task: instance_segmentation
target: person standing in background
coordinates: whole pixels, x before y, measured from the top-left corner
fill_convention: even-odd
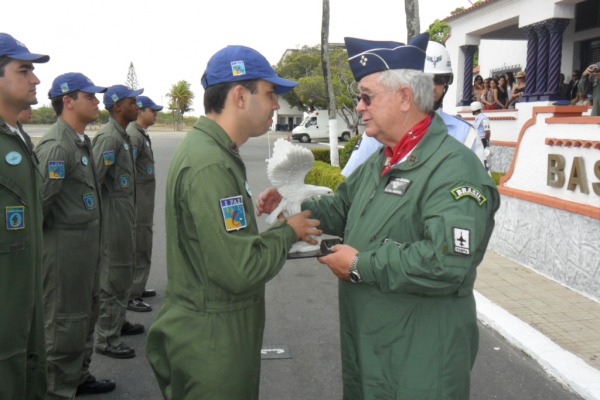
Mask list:
[[[144,302],[143,297],[152,297],[156,295],[155,291],[146,289],[151,264],[155,191],[156,186],[154,158],[148,128],[156,123],[157,113],[164,108],[156,104],[147,96],[137,96],[137,102],[139,109],[136,121],[130,123],[127,128],[127,133],[130,138],[133,149],[133,155],[135,163],[136,219],[135,217],[136,235],[135,264],[133,275],[130,297],[127,308],[129,311],[147,312],[152,310],[151,306]]]
[[[33,110],[32,110],[31,106],[19,112],[17,119],[22,125],[31,122],[33,114]]]
[[[587,94],[592,92],[592,105],[591,116],[600,116],[600,61],[599,63],[590,65],[586,69],[583,73],[581,78],[578,84],[579,91]]]
[[[37,102],[36,87],[40,82],[34,72],[34,63],[47,63],[50,56],[31,53],[25,45],[7,33],[0,33],[0,154],[2,159],[0,163],[0,204],[2,226],[0,232],[0,399],[40,400],[45,398],[47,382],[42,283],[42,222],[41,179],[38,160],[34,153],[31,140],[18,120],[19,113]]]
[[[110,115],[109,122],[100,129],[93,141],[93,154],[101,187],[102,207],[102,226],[103,246],[101,254],[100,283],[100,312],[96,328],[96,352],[115,358],[133,358],[136,352],[122,340],[121,335],[142,334],[145,328],[140,324],[132,324],[125,319],[134,268],[135,244],[135,169],[131,144],[125,129],[129,123],[136,120],[139,108],[135,98],[142,93],[144,89],[134,90],[122,85],[115,85],[108,88],[103,97],[103,102]]]
[[[47,400],[71,399],[77,394],[93,394],[114,391],[115,383],[109,380],[97,380],[89,371],[93,350],[93,336],[99,308],[99,285],[101,233],[100,188],[95,168],[90,139],[85,135],[85,127],[99,117],[97,93],[103,93],[107,88],[94,85],[92,81],[81,73],[66,73],[55,78],[48,95],[58,120],[42,137],[35,150],[40,162],[43,179],[44,242],[44,301],[46,325],[46,346],[48,358],[48,385]]]
[[[578,70],[573,70],[572,74],[571,79],[568,84],[568,88],[567,91],[568,95],[568,99],[572,100],[577,98],[578,87],[578,83],[580,78],[580,71]]]

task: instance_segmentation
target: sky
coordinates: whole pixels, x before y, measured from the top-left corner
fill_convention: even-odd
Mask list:
[[[2,2],[3,19],[0,32],[7,32],[26,45],[31,52],[50,55],[50,62],[36,65],[35,73],[41,81],[37,88],[38,106],[51,104],[46,96],[55,77],[66,72],[81,72],[90,78],[96,85],[107,86],[126,83],[130,63],[133,62],[140,86],[155,102],[167,106],[167,95],[172,85],[181,80],[189,81],[195,96],[192,115],[201,115],[203,111],[200,78],[211,55],[227,45],[245,45],[260,51],[272,65],[277,64],[286,49],[318,45],[321,39],[322,0],[306,0],[302,2],[283,0],[211,1],[179,0],[105,0],[101,1],[81,0],[15,0]],[[345,36],[374,40],[391,40],[406,42],[406,25],[403,0],[330,0],[330,43],[342,43]],[[419,0],[421,32],[425,30],[436,19],[444,19],[457,7],[470,7],[470,0]]]

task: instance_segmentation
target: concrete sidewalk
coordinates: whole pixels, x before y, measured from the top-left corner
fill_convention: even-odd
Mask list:
[[[494,329],[541,364],[546,370],[558,380],[586,399],[600,399],[600,304],[530,269],[492,252],[488,251],[479,269],[475,287],[479,319]]]

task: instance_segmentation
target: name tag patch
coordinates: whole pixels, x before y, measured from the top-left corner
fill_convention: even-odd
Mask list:
[[[130,186],[130,182],[129,177],[128,175],[121,175],[119,178],[119,183],[121,188],[126,188]]]
[[[406,192],[412,182],[412,181],[404,178],[390,177],[386,186],[384,190],[387,193],[395,194],[396,195],[403,196]]]
[[[469,197],[473,199],[481,206],[487,201],[487,198],[477,189],[471,186],[461,186],[451,190],[451,193],[454,197],[456,201],[464,197]]]
[[[220,199],[220,205],[226,229],[228,232],[242,229],[247,227],[247,222],[243,202],[243,198],[240,194],[240,196],[231,197],[223,199]]]
[[[25,223],[24,218],[25,206],[5,206],[6,220],[6,230],[19,230],[25,228]]]
[[[109,150],[111,151],[107,151],[103,152],[103,157],[105,167],[106,166],[113,165],[115,162],[115,154],[114,150]]]
[[[469,239],[470,235],[470,231],[468,229],[458,228],[453,228],[454,252],[460,254],[466,255],[470,255],[470,243]]]
[[[93,193],[87,193],[83,195],[83,199],[84,205],[87,210],[90,210],[96,208],[95,198],[94,197]]]
[[[48,165],[49,179],[64,179],[65,177],[65,170],[64,161],[53,160],[48,162]]]

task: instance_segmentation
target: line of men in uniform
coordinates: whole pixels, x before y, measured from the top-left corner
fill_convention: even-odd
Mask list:
[[[31,53],[25,45],[7,33],[0,33],[0,152],[3,159],[0,163],[0,206],[4,219],[0,239],[0,393],[1,399],[73,399],[76,394],[92,394],[113,391],[116,385],[113,380],[97,379],[88,371],[93,351],[115,358],[133,358],[136,351],[122,341],[121,336],[144,333],[144,326],[125,320],[126,311],[152,311],[142,298],[154,296],[156,292],[145,289],[150,267],[155,186],[153,153],[147,129],[156,122],[157,112],[163,108],[141,94],[144,89],[134,90],[122,85],[107,87],[97,86],[82,73],[67,72],[55,78],[48,95],[58,118],[35,147],[19,121],[19,113],[37,102],[36,87],[40,82],[34,73],[34,63],[47,63],[50,56]],[[109,122],[99,130],[92,142],[85,133],[85,127],[99,117],[97,93],[104,93],[103,102],[110,115]]]

